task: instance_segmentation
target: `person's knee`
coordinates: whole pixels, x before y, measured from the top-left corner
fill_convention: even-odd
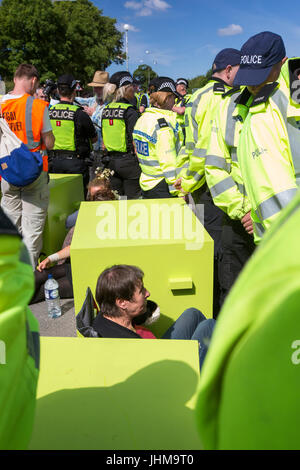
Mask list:
[[[206,318],[199,309],[192,307],[187,309],[182,313],[181,317],[185,318],[187,320],[188,318],[191,322],[193,320],[197,323],[204,321]]]

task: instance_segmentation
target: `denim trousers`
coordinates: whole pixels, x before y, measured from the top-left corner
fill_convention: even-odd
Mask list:
[[[208,348],[215,325],[215,319],[207,319],[201,312],[201,311],[195,308],[188,308],[181,315],[167,331],[162,337],[164,339],[179,339],[197,340],[199,344],[199,356],[200,368],[201,370]]]

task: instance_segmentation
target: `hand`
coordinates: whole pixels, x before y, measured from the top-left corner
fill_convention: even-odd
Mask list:
[[[93,107],[84,106],[84,111],[90,116],[92,116],[95,111],[95,108]]]
[[[179,178],[175,181],[174,186],[176,190],[181,190],[182,192],[181,182],[181,178]]]
[[[37,270],[40,272],[50,267],[51,263],[50,259],[48,257],[45,259],[37,266]]]
[[[253,234],[253,223],[251,217],[251,212],[249,211],[241,220],[241,222],[243,225],[245,229],[249,234]]]

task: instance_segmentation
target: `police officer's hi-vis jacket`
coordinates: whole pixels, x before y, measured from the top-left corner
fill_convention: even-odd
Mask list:
[[[108,152],[131,153],[133,152],[133,147],[130,136],[127,135],[126,122],[125,123],[126,111],[130,108],[134,108],[130,103],[113,102],[105,106],[102,115],[102,134],[104,146]]]
[[[216,111],[211,131],[209,143],[205,160],[205,175],[206,181],[215,205],[221,209],[232,219],[242,219],[246,213],[250,211],[251,207],[250,202],[246,194],[237,158],[237,147],[242,125],[247,113],[248,108],[245,106],[243,116],[241,106],[239,108],[240,116],[238,113],[238,106],[235,102],[240,93],[240,90],[230,89],[223,97]]]
[[[242,129],[238,149],[238,158],[245,187],[252,206],[251,215],[254,225],[255,240],[257,244],[265,232],[277,217],[282,209],[292,200],[300,183],[300,82],[293,72],[300,67],[300,58],[295,58],[287,61],[283,68],[283,72],[278,82],[270,83],[264,86],[254,98],[249,107],[249,111]],[[239,103],[244,105],[249,96],[247,88],[239,97]]]
[[[222,79],[212,78],[204,87],[196,91],[191,97],[186,106],[185,115],[185,121],[186,139],[185,146],[180,153],[181,161],[186,154],[186,163],[180,174],[181,179],[181,185],[184,191],[188,192],[192,192],[201,187],[205,182],[205,159],[209,142],[212,124],[217,106],[219,106],[223,95],[233,88],[225,84]]]
[[[55,144],[53,150],[61,150],[75,154],[76,149],[75,128],[74,120],[76,111],[81,108],[79,106],[69,103],[59,103],[49,108],[49,114],[55,140]]]
[[[169,190],[172,195],[178,195],[181,193],[175,189],[174,184],[177,178],[177,156],[183,141],[183,134],[174,112],[153,107],[147,108],[138,120],[133,131],[133,137],[136,151],[141,169],[140,184],[143,191],[151,190],[164,179],[166,180]]]
[[[39,370],[39,327],[37,321],[29,309],[28,304],[34,292],[34,278],[28,253],[17,231],[0,208],[0,411],[0,450],[27,449],[31,436],[34,418],[36,398],[36,392]]]

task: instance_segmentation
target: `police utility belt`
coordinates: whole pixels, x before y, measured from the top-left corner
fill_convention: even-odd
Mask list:
[[[74,159],[78,160],[77,159],[85,160],[75,151],[57,150],[51,150],[49,153],[49,157],[51,158],[66,159],[70,159],[70,160]]]

